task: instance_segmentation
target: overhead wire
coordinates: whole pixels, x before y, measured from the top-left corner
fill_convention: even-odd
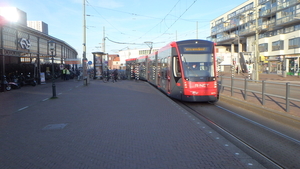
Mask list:
[[[122,34],[126,34],[124,33],[115,27],[112,25],[114,24],[112,24],[99,13],[92,5],[90,5],[91,4],[87,1],[89,0],[86,0],[87,4],[89,4],[90,7],[91,6],[102,18],[103,19],[116,30]]]
[[[166,33],[180,18],[197,2],[197,0],[194,0],[194,1],[181,15],[172,23],[170,27],[168,27],[168,29],[163,33],[159,36],[153,39],[152,40],[152,41],[160,37]]]
[[[175,8],[181,0],[178,0],[168,13],[162,18],[160,22],[158,22],[155,26],[148,30],[148,31],[138,38],[131,41],[135,41],[141,39],[151,31],[159,25],[164,21],[166,20],[167,16],[175,16],[170,14]],[[172,26],[180,19],[183,20],[188,21],[190,20],[184,19],[182,17],[197,1],[198,0],[194,0],[192,4],[187,8],[185,10],[180,16],[176,18],[176,20],[169,26],[167,26],[167,29],[160,35],[155,38],[152,39],[152,41],[164,35],[168,31],[169,31]],[[87,1],[89,0],[86,0],[88,6],[92,7],[99,15],[103,19],[111,26],[120,33],[124,35],[127,35],[132,36],[128,34],[127,34],[123,32],[118,29],[106,19],[101,15],[95,7],[97,7],[98,6],[94,6]],[[137,16],[141,16],[156,19],[160,19],[155,17],[150,16],[142,15],[130,12],[128,12],[117,10],[100,7],[97,8],[101,8],[118,12],[126,13],[132,15]],[[120,42],[112,40],[107,37],[105,37],[105,38],[114,43],[119,44],[123,44],[138,45],[142,45],[145,43],[138,43],[124,42]],[[165,43],[163,42],[156,42],[159,43]],[[191,20],[190,22],[192,22]]]
[[[181,0],[178,0],[174,6],[172,8],[165,16],[162,20],[161,18],[161,21],[158,23],[148,31],[138,38],[139,39],[140,39],[151,31],[156,27],[162,23],[166,18],[173,10]]]
[[[135,16],[139,16],[155,19],[162,19],[160,18],[159,18],[151,16],[144,15],[135,13],[129,12],[118,10],[107,8],[98,6],[94,6],[90,4],[89,5],[89,6],[94,7],[101,8],[107,10],[109,10],[117,12],[124,13]]]

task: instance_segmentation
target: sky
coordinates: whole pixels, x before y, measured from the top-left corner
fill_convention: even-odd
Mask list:
[[[92,52],[103,52],[102,41],[103,37],[106,37],[105,46],[105,52],[111,54],[117,54],[121,50],[149,48],[145,42],[153,42],[153,47],[158,48],[162,47],[170,42],[179,40],[196,39],[198,34],[198,39],[206,39],[210,34],[210,21],[216,18],[248,0],[231,0],[227,1],[221,0],[129,0],[85,0],[86,6],[86,51],[88,60],[92,60]],[[83,52],[83,34],[84,25],[83,18],[84,14],[83,9],[83,4],[84,0],[32,0],[28,1],[20,0],[1,0],[0,6],[13,6],[27,13],[27,21],[42,21],[48,24],[49,34],[54,37],[63,40],[77,50],[78,54],[78,58],[82,58]],[[105,36],[103,36],[105,30]]]

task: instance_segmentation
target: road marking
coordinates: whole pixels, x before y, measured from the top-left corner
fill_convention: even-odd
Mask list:
[[[20,111],[21,111],[29,107],[30,106],[26,106],[24,107],[17,110]]]
[[[50,99],[48,98],[44,99],[41,101],[46,101]]]

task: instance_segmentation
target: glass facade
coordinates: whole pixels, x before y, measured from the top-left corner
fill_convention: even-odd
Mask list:
[[[17,39],[17,30],[12,28],[4,27],[3,28],[3,33],[1,33],[3,37],[3,48],[15,50],[17,50],[16,37]]]

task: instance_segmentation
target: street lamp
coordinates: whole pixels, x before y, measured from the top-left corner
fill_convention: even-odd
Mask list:
[[[257,0],[255,2],[255,15],[256,13],[255,18],[255,70],[252,76],[253,76],[253,79],[257,81],[259,80],[259,58],[260,54],[259,49],[259,35],[258,24],[259,14],[258,5],[259,1]]]
[[[153,47],[153,42],[149,41],[147,41],[143,43],[147,44],[150,49],[149,52],[150,55]]]
[[[54,98],[52,99],[57,98],[56,95],[56,90],[55,79],[54,64],[54,55],[56,55],[56,42],[51,40],[48,42],[50,53],[51,51],[52,63],[52,95],[53,93],[52,98]]]

